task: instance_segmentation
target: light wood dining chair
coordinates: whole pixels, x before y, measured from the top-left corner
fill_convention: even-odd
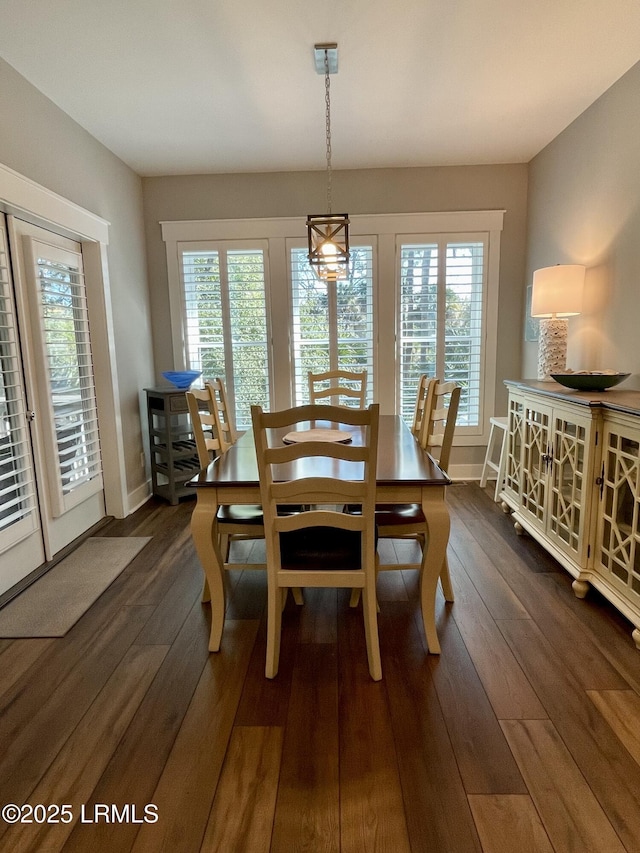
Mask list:
[[[217,378],[205,380],[205,384],[211,391],[218,415],[219,423],[219,439],[221,443],[223,452],[237,441],[238,435],[235,425],[235,421],[229,405],[226,387],[222,378],[216,377]]]
[[[204,390],[192,389],[185,392],[201,469],[206,468],[213,458],[227,451],[230,445],[226,442],[224,424],[220,416],[220,404],[216,398],[213,383],[205,382]],[[266,569],[266,563],[233,563],[229,562],[231,540],[263,539],[265,534],[262,507],[254,504],[220,505],[216,518],[220,550],[226,570]],[[302,591],[298,588],[293,591],[294,599],[297,604],[303,604]],[[202,595],[202,601],[210,601],[210,593],[205,579]],[[226,435],[238,436],[234,431]],[[227,420],[226,424],[232,424],[232,420]],[[226,405],[226,391],[224,395]]]
[[[185,393],[201,469],[205,469],[213,459],[228,449],[220,423],[216,404],[211,387],[206,382],[204,390],[192,389]],[[232,505],[220,507],[217,514],[218,540],[225,568],[243,569],[249,565],[264,569],[266,564],[232,564],[228,562],[231,538],[254,539],[264,538],[264,532],[262,506],[256,505]],[[205,580],[202,599],[207,602],[210,598],[208,587]]]
[[[411,428],[412,433],[416,439],[419,439],[423,423],[424,415],[429,393],[430,384],[438,380],[436,380],[427,376],[427,374],[422,374],[419,378],[414,412],[414,416]]]
[[[201,389],[191,389],[185,393],[199,462],[201,469],[206,468],[212,459],[221,453],[223,449],[218,424],[218,420],[215,411],[215,402],[208,387]]]
[[[429,381],[424,407],[424,414],[417,439],[423,448],[429,452],[444,471],[448,469],[456,422],[461,388],[454,382],[441,382],[435,378]],[[379,537],[397,539],[408,538],[418,540],[424,558],[428,533],[424,514],[420,504],[386,505],[376,505],[376,521]],[[454,594],[446,556],[439,576],[445,600],[454,602]],[[421,569],[423,563],[397,564],[385,564],[380,565],[380,570],[411,569]]]
[[[367,370],[357,372],[342,370],[334,370],[318,373],[309,372],[308,377],[309,401],[313,404],[326,400],[333,405],[351,405],[355,403],[359,408],[364,408],[366,404],[367,378]],[[345,402],[341,403],[343,397]]]
[[[266,533],[268,586],[266,676],[273,679],[278,673],[283,595],[291,586],[357,588],[362,591],[365,634],[370,675],[375,681],[382,678],[378,633],[375,587],[376,577],[376,541],[374,521],[379,404],[363,409],[329,406],[308,405],[280,412],[266,413],[258,406],[251,407]],[[319,418],[332,422],[336,429],[358,427],[363,429],[363,442],[307,441],[285,443],[267,430],[279,429],[279,436],[301,424]],[[302,504],[306,509],[294,515],[282,516],[279,510],[292,502]],[[347,504],[358,506],[361,513],[352,515],[325,507]],[[295,478],[283,480],[283,466],[291,462]]]

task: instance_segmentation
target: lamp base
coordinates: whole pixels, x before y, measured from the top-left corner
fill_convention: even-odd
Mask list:
[[[566,361],[568,326],[568,320],[564,318],[541,318],[540,324],[539,346],[538,353],[538,380],[545,381],[551,381],[551,373],[564,373],[566,369]]]

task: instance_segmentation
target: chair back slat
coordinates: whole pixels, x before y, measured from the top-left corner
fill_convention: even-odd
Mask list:
[[[333,404],[340,404],[340,398],[347,397],[347,406],[351,400],[355,400],[360,408],[364,408],[366,404],[367,378],[367,370],[359,371],[334,370],[317,373],[308,372],[309,393],[309,401],[314,404],[327,398]]]

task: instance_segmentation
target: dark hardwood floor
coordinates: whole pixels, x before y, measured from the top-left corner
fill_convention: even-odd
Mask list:
[[[229,603],[221,652],[208,654],[209,608],[200,602],[202,575],[188,532],[192,501],[173,507],[152,500],[129,519],[111,522],[99,535],[154,537],[64,639],[0,640],[0,803],[69,805],[53,824],[0,825],[0,850],[78,853],[217,851],[224,853],[276,853],[342,851],[532,853],[636,853],[640,848],[640,656],[631,639],[631,626],[593,590],[583,602],[572,594],[570,577],[529,537],[518,538],[509,519],[476,484],[456,484],[449,489],[452,529],[449,552],[456,603],[438,602],[439,657],[426,655],[414,572],[385,572],[379,581],[382,682],[369,679],[360,609],[350,610],[347,591],[307,590],[302,609],[288,602],[284,622],[280,673],[274,682],[264,679],[266,586],[263,571],[243,571],[228,576]],[[403,560],[412,544],[382,542],[383,558]],[[263,542],[236,545],[250,561],[260,559]]]

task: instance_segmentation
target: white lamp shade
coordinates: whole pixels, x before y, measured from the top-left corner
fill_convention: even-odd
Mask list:
[[[532,317],[566,317],[580,314],[582,310],[583,294],[585,274],[585,267],[581,265],[571,264],[567,265],[558,265],[539,269],[534,272],[533,277],[531,312]]]

